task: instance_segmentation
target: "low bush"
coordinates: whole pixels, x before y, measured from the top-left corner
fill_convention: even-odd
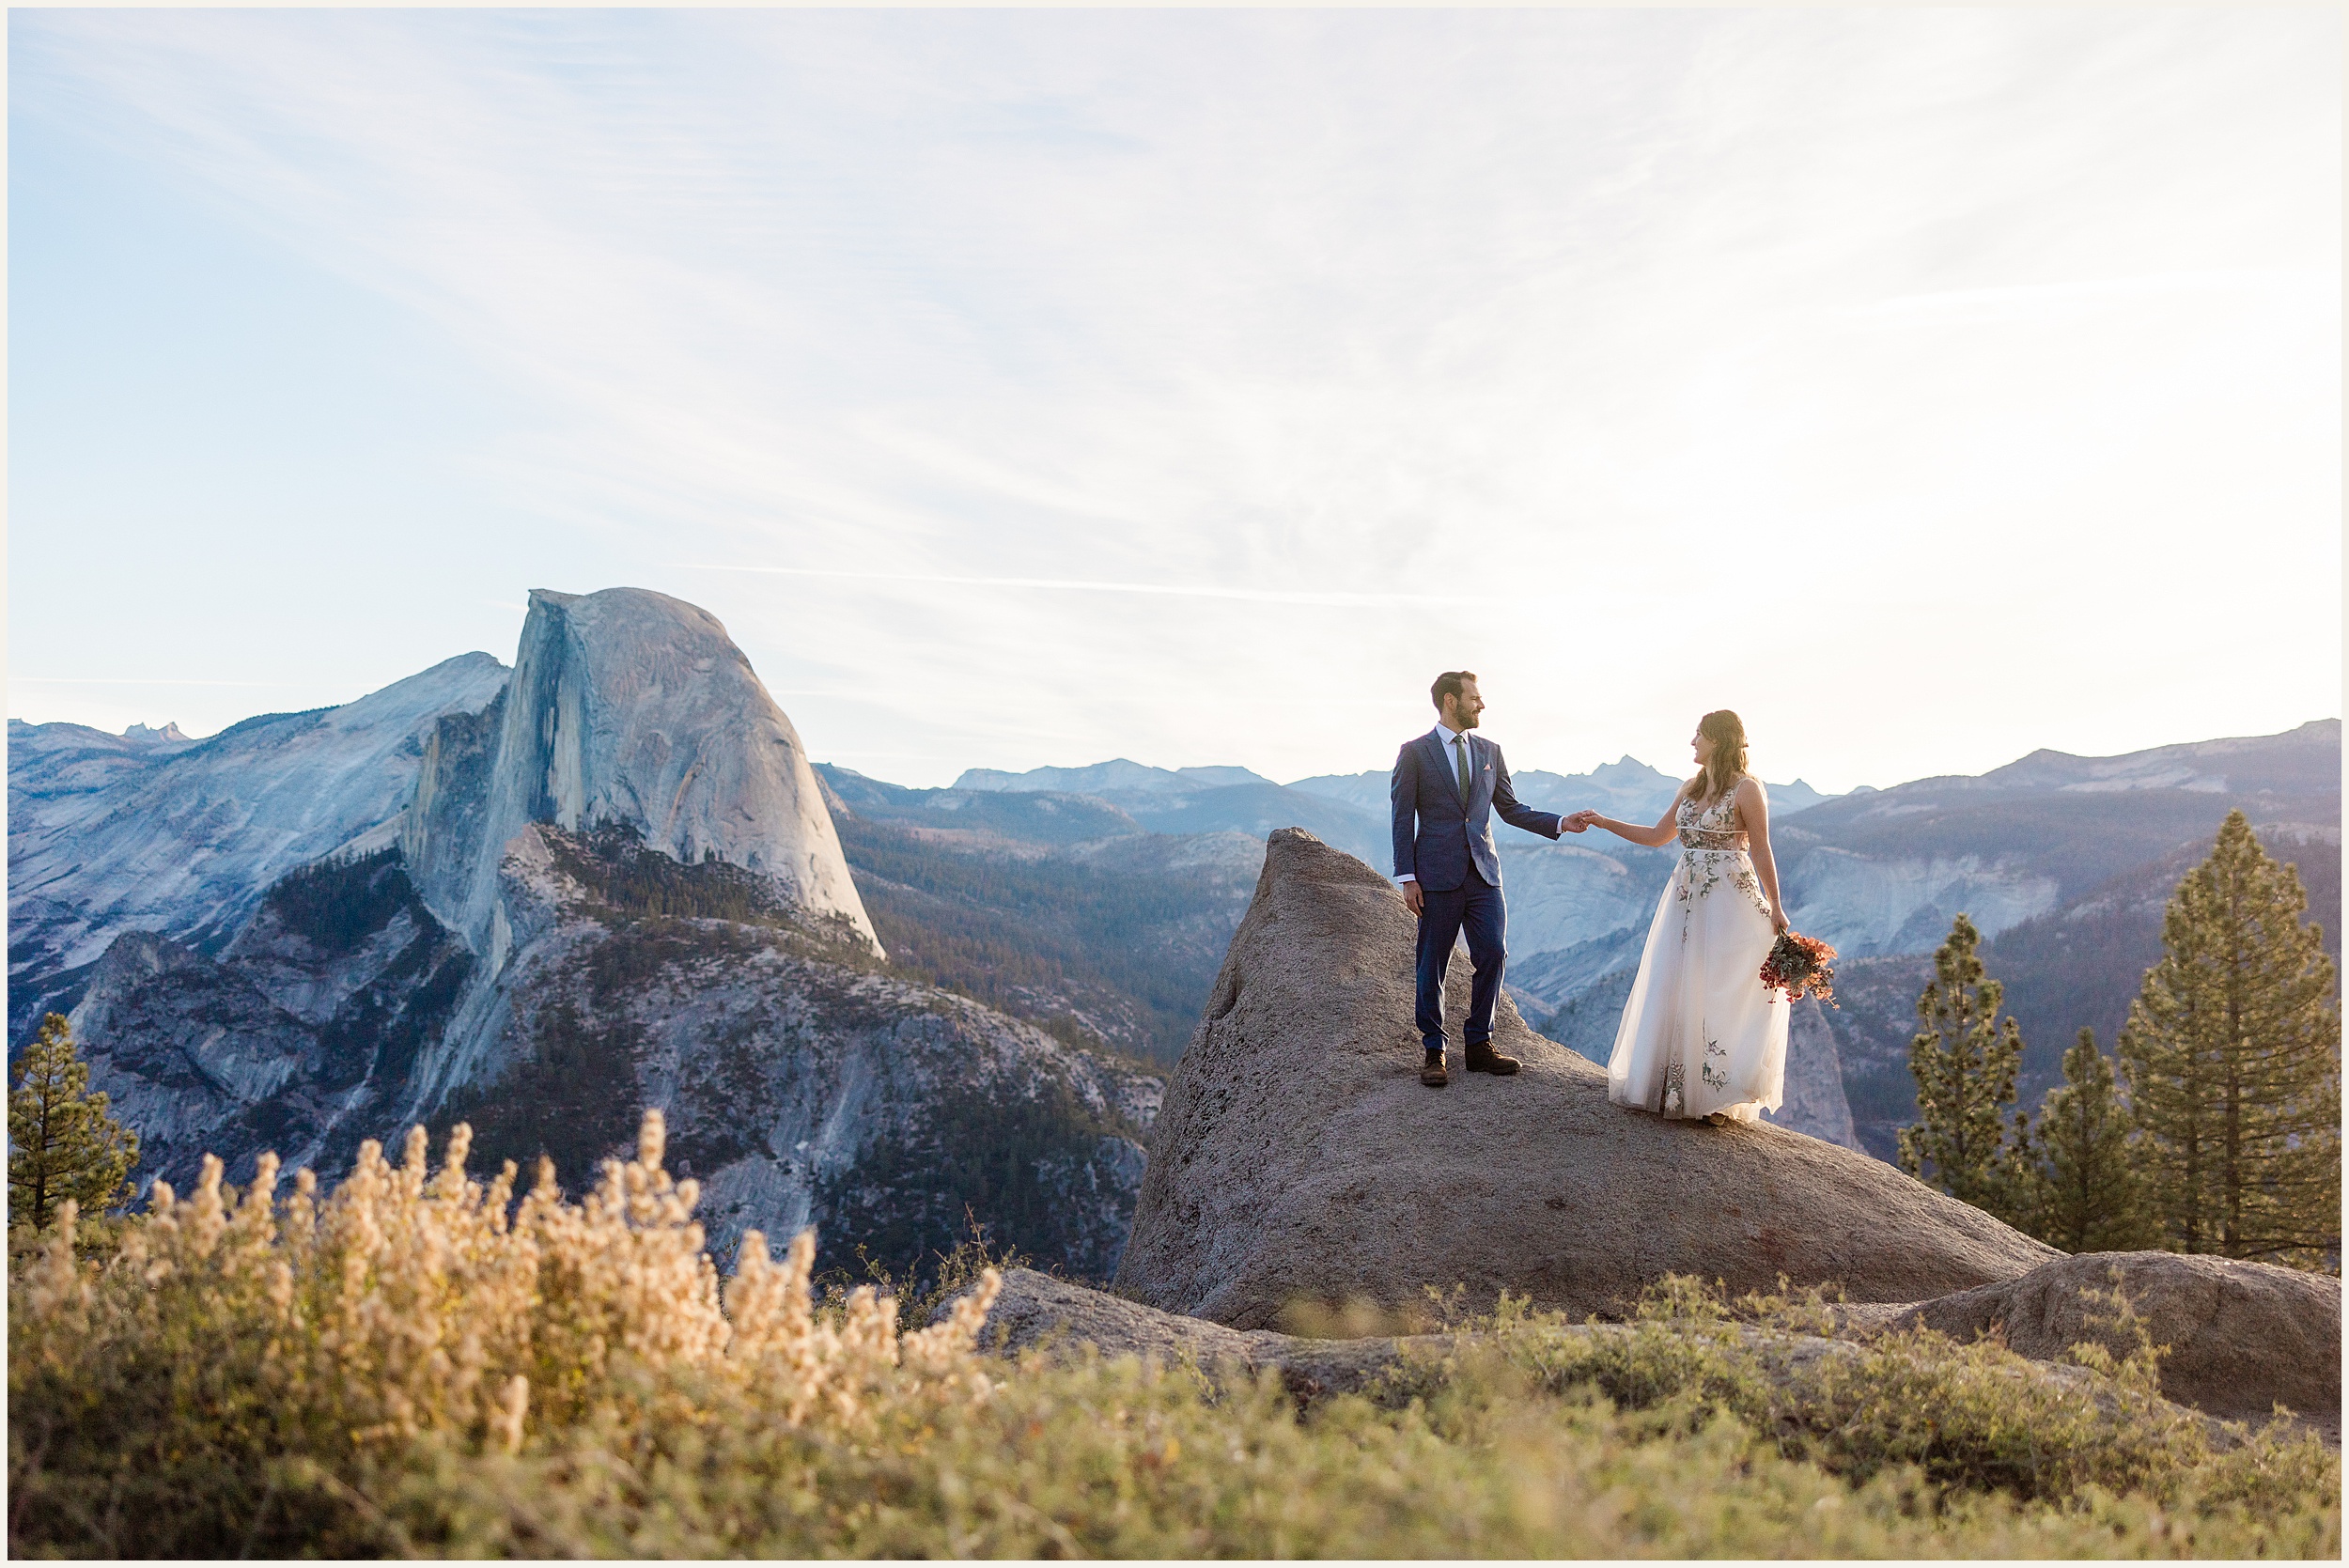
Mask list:
[[[1091,1356],[988,1359],[972,1348],[999,1278],[986,1270],[926,1328],[900,1327],[894,1300],[866,1288],[818,1299],[804,1234],[779,1265],[749,1236],[735,1278],[721,1284],[690,1214],[696,1192],[664,1173],[660,1122],[648,1117],[636,1160],[608,1163],[594,1192],[568,1203],[547,1170],[517,1203],[512,1165],[485,1185],[466,1177],[463,1128],[433,1173],[419,1132],[394,1167],[370,1144],[352,1176],[323,1199],[303,1172],[281,1199],[272,1160],[240,1195],[212,1163],[187,1200],[166,1190],[103,1260],[77,1259],[71,1220],[10,1272],[9,1546],[19,1555],[1034,1556],[2338,1555],[2338,1459],[2311,1439],[2276,1432],[2230,1443],[2150,1396],[2145,1356],[2088,1367],[2060,1385],[2018,1370],[2003,1350],[1912,1334],[1832,1345],[1816,1298],[1736,1303],[1668,1281],[1626,1325],[1572,1326],[1512,1303],[1405,1364],[1372,1396],[1322,1399],[1302,1416],[1279,1383]]]
[[[1410,1357],[1388,1377],[1387,1399],[1450,1389],[1519,1387],[1557,1396],[1586,1388],[1608,1398],[1629,1426],[1666,1437],[1726,1417],[1785,1457],[1859,1483],[1909,1469],[1946,1493],[2001,1493],[2019,1500],[2072,1503],[2092,1493],[2129,1494],[2205,1513],[2240,1504],[2245,1520],[2291,1513],[2311,1498],[2338,1498],[2338,1459],[2313,1434],[2280,1420],[2255,1433],[2212,1421],[2158,1397],[2159,1348],[2119,1290],[2103,1295],[2100,1332],[2132,1347],[2119,1358],[2101,1342],[2073,1346],[2069,1365],[2050,1368],[2015,1355],[1995,1337],[1964,1343],[1922,1326],[1875,1334],[1843,1336],[1836,1301],[1820,1290],[1732,1298],[1693,1280],[1669,1276],[1648,1289],[1625,1324],[1575,1324],[1504,1296],[1496,1312],[1453,1325],[1447,1351]]]
[[[658,1112],[646,1115],[634,1161],[612,1160],[583,1203],[565,1201],[549,1162],[517,1205],[513,1162],[485,1187],[465,1174],[470,1129],[455,1129],[441,1171],[428,1175],[424,1129],[412,1130],[397,1168],[370,1141],[334,1196],[320,1202],[307,1170],[280,1203],[272,1155],[240,1198],[210,1156],[189,1200],[156,1183],[149,1215],[101,1265],[78,1260],[70,1211],[40,1253],[12,1269],[10,1287],[10,1545],[128,1556],[381,1552],[407,1541],[391,1507],[454,1457],[510,1456],[587,1434],[697,1428],[719,1411],[765,1428],[862,1432],[877,1411],[914,1399],[981,1400],[992,1386],[969,1350],[999,1281],[990,1274],[936,1327],[900,1335],[894,1300],[863,1287],[822,1314],[810,1298],[813,1233],[801,1234],[778,1266],[756,1232],[744,1235],[737,1274],[723,1291],[691,1212],[699,1192],[663,1171],[663,1126]]]

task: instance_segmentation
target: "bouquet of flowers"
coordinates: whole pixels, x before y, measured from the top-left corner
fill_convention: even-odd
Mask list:
[[[1825,942],[1799,935],[1790,929],[1780,934],[1760,970],[1760,979],[1766,987],[1786,990],[1790,1001],[1801,1000],[1806,992],[1815,994],[1823,1002],[1833,1003],[1833,972],[1831,965],[1837,951]]]

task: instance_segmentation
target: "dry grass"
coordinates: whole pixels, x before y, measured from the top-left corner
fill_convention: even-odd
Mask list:
[[[512,1166],[485,1185],[466,1176],[462,1128],[432,1173],[418,1132],[397,1167],[369,1147],[352,1176],[322,1201],[304,1173],[280,1197],[272,1162],[241,1195],[211,1166],[187,1200],[163,1194],[103,1261],[77,1260],[70,1224],[10,1272],[10,1548],[19,1555],[1037,1556],[2339,1555],[2338,1458],[2277,1433],[2227,1445],[2149,1399],[2138,1358],[2084,1370],[2070,1392],[2013,1375],[2002,1350],[1909,1334],[1842,1349],[1791,1381],[1774,1360],[1823,1307],[1814,1299],[1733,1303],[1667,1281],[1633,1323],[1596,1336],[1509,1305],[1369,1398],[1330,1398],[1301,1419],[1272,1379],[1215,1387],[1195,1369],[1102,1359],[990,1361],[971,1348],[997,1283],[989,1272],[927,1327],[901,1332],[894,1300],[863,1288],[828,1304],[810,1292],[808,1235],[778,1265],[755,1237],[722,1285],[692,1220],[693,1186],[664,1174],[659,1118],[648,1116],[635,1161],[608,1163],[594,1192],[567,1203],[547,1170],[517,1204]]]

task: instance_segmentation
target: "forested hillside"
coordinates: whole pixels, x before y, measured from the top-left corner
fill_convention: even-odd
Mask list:
[[[1103,1043],[1161,1065],[1178,1059],[1254,885],[1262,847],[1237,832],[1180,836],[1143,833],[1122,811],[1082,797],[902,789],[827,766],[842,845],[866,908],[899,972],[961,992],[1075,1043]]]

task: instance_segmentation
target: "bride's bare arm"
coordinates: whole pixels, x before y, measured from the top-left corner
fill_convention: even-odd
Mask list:
[[[1675,840],[1678,834],[1676,815],[1681,796],[1688,788],[1686,783],[1654,826],[1642,827],[1601,815],[1591,817],[1592,825],[1604,829],[1632,843],[1650,847],[1659,847]]]
[[[1774,929],[1783,932],[1789,925],[1768,834],[1768,815],[1766,794],[1759,782],[1750,777],[1741,781],[1735,795],[1739,822],[1749,836],[1750,857],[1763,890],[1772,908]]]

